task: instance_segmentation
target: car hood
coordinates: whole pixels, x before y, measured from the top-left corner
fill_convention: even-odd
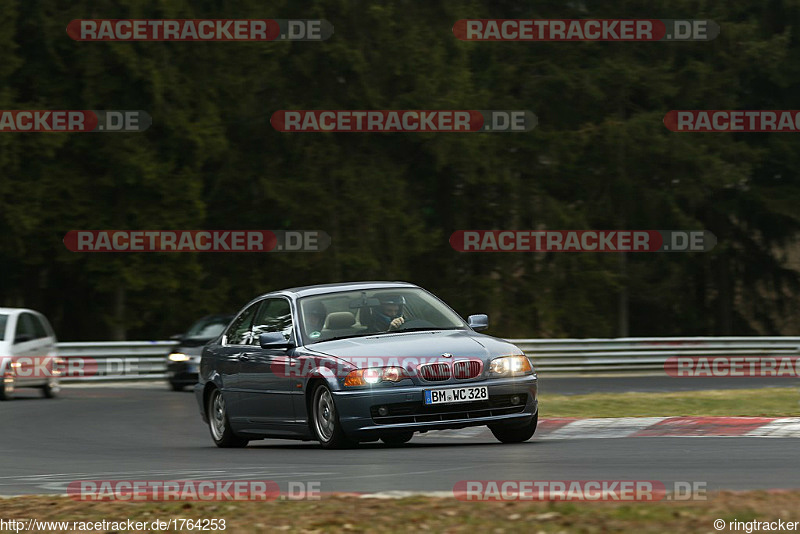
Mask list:
[[[179,347],[185,348],[196,347],[201,347],[216,338],[184,338],[179,341]]]
[[[501,355],[514,354],[521,354],[520,350],[508,342],[469,331],[444,331],[440,330],[402,333],[382,334],[371,336],[321,342],[306,348],[316,352],[350,361],[355,360],[382,358],[413,358],[428,361],[439,359],[445,353],[452,354],[453,359],[478,358],[483,360]]]
[[[182,353],[186,354],[190,356],[201,356],[204,346],[202,345],[191,345],[180,344],[169,352],[175,352]]]

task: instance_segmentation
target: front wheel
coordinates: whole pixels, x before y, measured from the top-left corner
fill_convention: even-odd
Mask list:
[[[14,394],[14,380],[13,376],[8,376],[4,378],[0,378],[0,400],[9,400],[13,398]]]
[[[221,448],[241,448],[247,445],[249,440],[236,435],[233,431],[229,422],[226,410],[225,401],[220,390],[215,388],[210,395],[208,405],[208,411],[209,425],[212,437],[216,445]]]
[[[327,385],[321,383],[314,392],[312,403],[312,415],[313,427],[318,440],[323,448],[334,449],[349,448],[355,446],[356,443],[347,437],[339,421],[333,397],[331,392]]]
[[[538,411],[530,421],[522,426],[510,426],[506,424],[501,424],[489,425],[489,428],[494,436],[503,443],[520,443],[526,441],[532,437],[537,427],[538,421]]]
[[[60,385],[57,379],[50,379],[45,386],[42,387],[42,393],[45,398],[55,398],[60,392]]]

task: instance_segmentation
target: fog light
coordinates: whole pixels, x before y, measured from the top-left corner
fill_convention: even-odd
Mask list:
[[[515,395],[510,398],[511,404],[515,405],[520,403],[520,397],[516,395]]]
[[[385,406],[381,406],[378,408],[378,412],[380,416],[384,416],[388,415],[389,411],[387,407]]]

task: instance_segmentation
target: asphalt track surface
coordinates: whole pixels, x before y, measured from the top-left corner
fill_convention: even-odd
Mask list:
[[[363,444],[356,450],[326,451],[313,442],[267,440],[251,442],[247,449],[216,449],[198,413],[193,394],[170,392],[164,384],[148,383],[65,387],[59,399],[43,399],[37,390],[18,390],[16,400],[0,403],[0,495],[64,494],[68,483],[77,480],[218,480],[241,479],[275,480],[285,492],[289,482],[318,482],[321,492],[449,491],[460,480],[642,480],[706,482],[708,489],[800,488],[800,465],[796,455],[800,438],[653,438],[548,440],[535,438],[523,444],[501,445],[487,431],[469,435],[457,430],[416,435],[408,445],[393,448],[380,443]]]

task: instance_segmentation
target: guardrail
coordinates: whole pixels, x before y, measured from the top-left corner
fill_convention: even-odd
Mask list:
[[[665,361],[671,356],[775,356],[798,355],[800,348],[800,337],[728,337],[577,339],[509,339],[531,358],[537,372],[549,374],[604,373],[610,374],[631,373],[663,374]],[[58,344],[60,356],[66,360],[67,375],[72,365],[92,361],[96,367],[78,376],[66,376],[63,381],[162,379],[166,377],[166,356],[177,343],[173,341],[133,342],[67,342]]]
[[[66,361],[64,382],[102,380],[126,380],[159,379],[166,377],[166,357],[174,346],[178,345],[176,341],[128,341],[124,342],[66,342],[58,343],[59,356]],[[69,376],[75,373],[79,376]]]
[[[674,356],[778,356],[797,355],[800,347],[800,337],[781,336],[777,337],[703,337],[681,338],[670,337],[656,338],[574,339],[528,339],[508,340],[516,345],[531,358],[537,371],[548,373],[640,373],[663,374],[666,360]]]

